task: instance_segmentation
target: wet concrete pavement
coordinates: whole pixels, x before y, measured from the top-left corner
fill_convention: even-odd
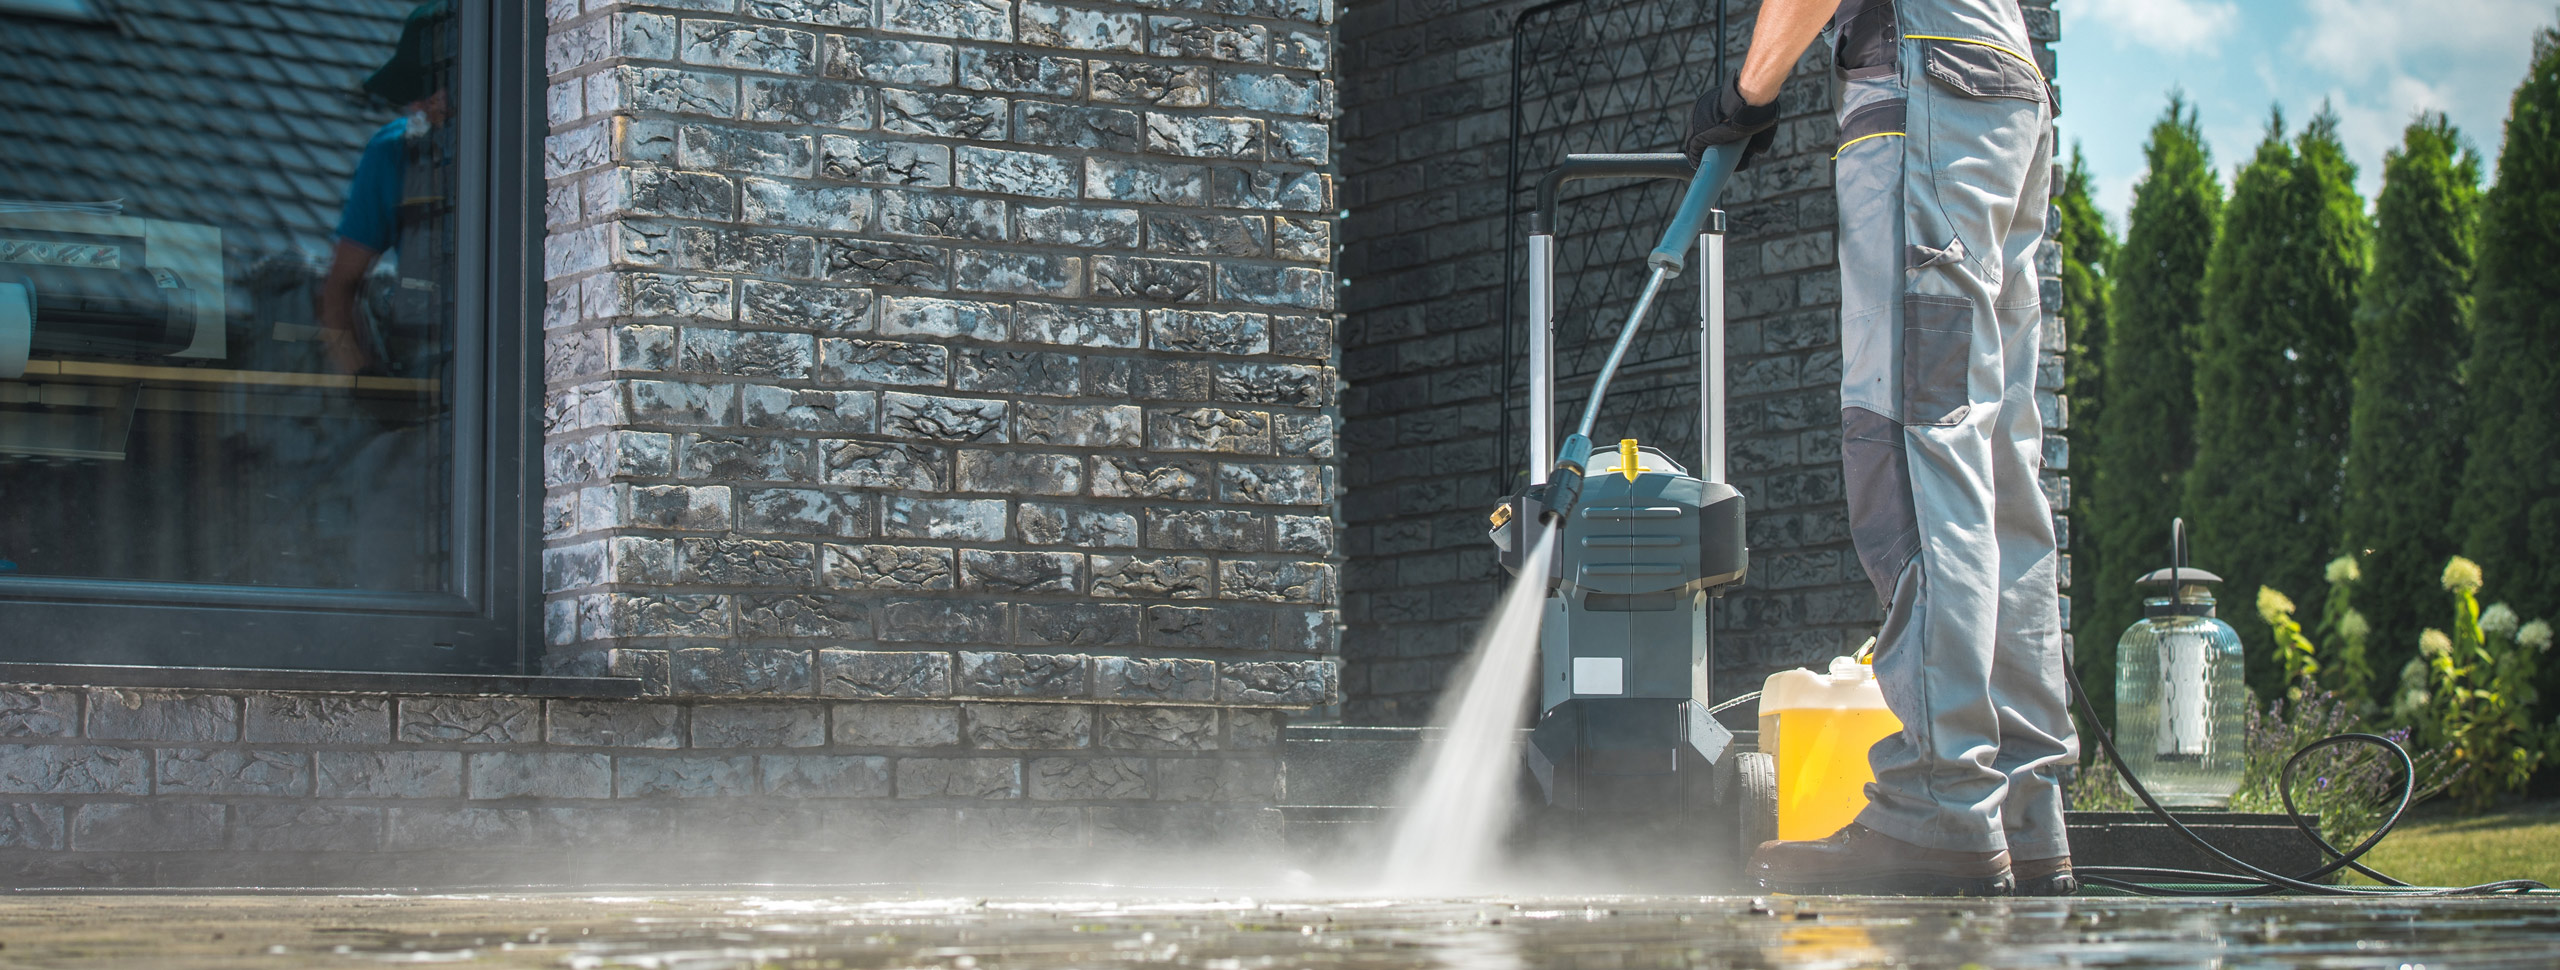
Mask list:
[[[928,968],[1197,967],[1212,970],[1441,967],[1710,968],[2396,967],[2560,967],[2560,899],[2403,901],[2249,900],[2236,902],[2103,898],[1997,901],[1712,897],[1485,898],[1460,900],[1256,899],[1159,889],[1134,895],[1075,887],[1054,895],[958,895],[922,892],[537,894],[404,896],[56,895],[0,899],[0,967],[365,967],[397,962],[533,968]]]

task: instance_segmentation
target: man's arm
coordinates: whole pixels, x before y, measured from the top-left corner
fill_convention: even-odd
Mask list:
[[[336,241],[332,264],[315,292],[315,314],[325,352],[333,369],[346,374],[357,374],[372,363],[356,329],[357,307],[364,279],[380,256],[379,252],[361,244],[341,238]]]
[[[1756,20],[1753,40],[1738,78],[1739,91],[1750,105],[1766,105],[1776,100],[1783,84],[1812,41],[1833,16],[1842,0],[1764,0]]]

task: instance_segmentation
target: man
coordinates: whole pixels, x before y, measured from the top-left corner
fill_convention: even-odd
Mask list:
[[[384,366],[359,326],[359,304],[366,277],[384,253],[397,249],[403,232],[422,228],[420,215],[434,203],[432,183],[417,170],[428,154],[423,143],[451,117],[449,99],[438,81],[438,67],[432,54],[433,38],[449,21],[447,0],[433,0],[410,11],[391,58],[362,83],[363,90],[401,107],[403,114],[382,126],[371,136],[359,158],[335,232],[331,266],[315,292],[315,314],[325,352],[333,369],[346,373],[368,372]],[[435,253],[413,253],[409,258],[419,263],[408,276],[427,279]]]
[[[1733,83],[1697,102],[1685,148],[1694,161],[1710,145],[1744,142],[1746,157],[1770,144],[1781,84],[1828,21],[1842,83],[1836,175],[1842,284],[1844,461],[1853,543],[1885,609],[1874,665],[1888,705],[1905,726],[1869,752],[1876,779],[1857,821],[1823,840],[1764,843],[1750,863],[1762,887],[1782,891],[1955,895],[2060,894],[2074,891],[2056,772],[2076,760],[2077,740],[2066,709],[2057,595],[2058,557],[2051,513],[2039,485],[2042,427],[2033,397],[2041,323],[2034,253],[2043,232],[2051,167],[2050,98],[2015,0],[1763,0],[1751,47]]]

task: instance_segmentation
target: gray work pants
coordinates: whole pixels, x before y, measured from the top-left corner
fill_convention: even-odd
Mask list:
[[[2046,221],[2052,148],[2047,90],[2032,64],[1994,44],[1899,39],[1895,62],[1850,72],[1840,106],[1843,147],[1837,159],[1843,311],[1843,454],[1852,533],[1858,554],[1886,609],[1874,665],[1887,703],[1905,725],[1869,752],[1876,777],[1859,823],[1907,842],[1948,850],[2009,850],[2017,860],[2068,854],[2056,772],[2076,760],[2077,740],[2066,710],[2057,588],[2059,557],[2051,512],[2039,484],[2043,428],[2034,398],[2041,317],[2035,255]]]

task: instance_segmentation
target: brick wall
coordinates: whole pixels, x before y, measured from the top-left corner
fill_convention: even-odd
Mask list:
[[[1033,0],[690,0],[678,3],[552,2],[546,338],[545,583],[551,670],[639,675],[678,695],[907,696],[915,683],[966,683],[999,695],[1251,703],[1240,691],[1320,704],[1331,691],[1336,646],[1329,48],[1325,0],[1052,4]]]
[[[1506,171],[1513,17],[1531,4],[1512,0],[1396,0],[1351,6],[1340,23],[1344,190],[1344,482],[1345,719],[1408,724],[1423,718],[1490,607],[1500,579],[1483,521],[1525,459],[1525,369],[1503,387],[1502,343],[1503,279],[1525,273],[1525,263],[1504,264],[1506,199]],[[1719,697],[1754,689],[1767,673],[1845,653],[1871,635],[1880,611],[1849,544],[1839,461],[1836,224],[1829,157],[1836,142],[1829,56],[1818,43],[1788,87],[1774,149],[1728,190],[1729,476],[1750,503],[1751,579],[1724,600],[1716,621]],[[1587,0],[1579,6],[1609,18],[1557,56],[1571,82],[1545,82],[1555,100],[1532,104],[1522,184],[1562,151],[1674,151],[1688,104],[1713,74],[1712,5],[1690,0]],[[1694,338],[1667,321],[1694,313],[1694,282],[1656,311],[1661,339],[1647,343],[1603,410],[1600,439],[1641,424],[1685,463],[1695,451],[1696,377]],[[1639,76],[1611,78],[1642,59],[1613,53],[1675,30],[1672,60]],[[2049,327],[2041,399],[2050,426],[2061,419],[2059,326]],[[1738,66],[1757,4],[1734,0],[1728,62]],[[1624,306],[1558,324],[1612,338]],[[1647,247],[1669,209],[1666,201],[1630,222]],[[2026,0],[2038,39],[2058,36],[2048,2]],[[2061,438],[2050,437],[2049,491],[2063,500]],[[1569,111],[1557,106],[1577,84],[1595,96]],[[1566,231],[1609,232],[1589,217],[1577,224],[1568,203]],[[1577,408],[1583,387],[1560,387],[1559,407]],[[1513,442],[1498,438],[1505,404],[1512,408]]]
[[[1251,845],[1276,839],[1277,711],[996,702],[651,701],[295,693],[183,692],[0,686],[0,886],[361,885],[889,878],[960,859],[984,866],[1091,865],[1095,850]]]

